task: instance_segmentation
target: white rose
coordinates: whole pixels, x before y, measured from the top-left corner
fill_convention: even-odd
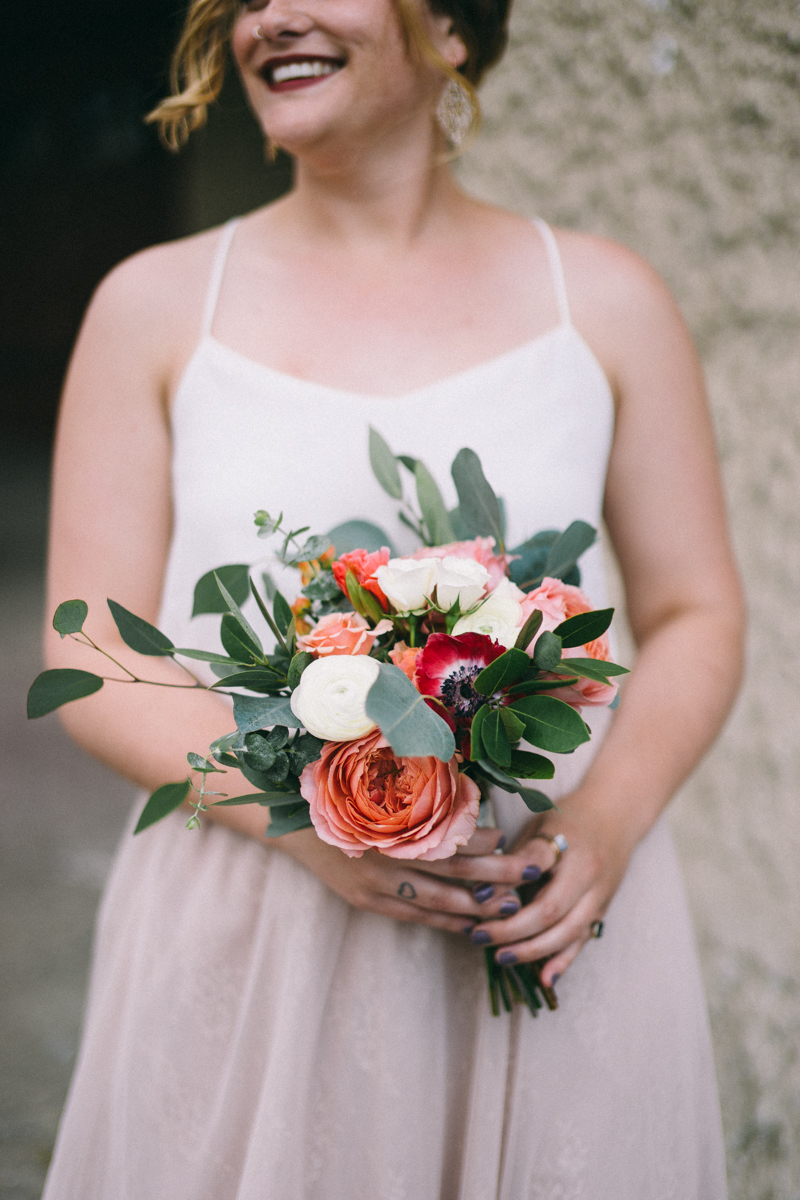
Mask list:
[[[368,718],[366,711],[367,694],[379,675],[379,663],[369,656],[332,655],[313,661],[303,672],[299,685],[291,695],[290,704],[293,711],[309,733],[326,741],[346,742],[362,736],[375,729],[375,723]]]
[[[409,612],[424,608],[435,584],[439,559],[414,560],[410,558],[396,558],[377,568],[374,575],[381,589],[397,612]]]
[[[448,556],[438,562],[436,578],[437,596],[439,607],[446,611],[450,609],[458,597],[462,613],[472,607],[483,595],[489,580],[489,571],[476,560],[452,556]]]
[[[514,584],[505,577],[475,612],[459,619],[452,631],[454,637],[466,632],[475,632],[491,638],[507,648],[512,647],[516,641],[523,618],[523,610],[520,602],[525,594]]]

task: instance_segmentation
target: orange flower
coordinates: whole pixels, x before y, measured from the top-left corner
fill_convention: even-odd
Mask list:
[[[304,597],[299,596],[291,606],[291,610],[295,618],[295,629],[298,635],[307,634],[312,630],[312,625],[304,619],[302,614],[311,608],[311,601]]]
[[[376,597],[384,610],[388,610],[389,605],[386,596],[373,576],[378,567],[389,563],[390,551],[386,546],[379,551],[370,553],[360,549],[344,554],[331,565],[337,583],[343,593],[347,595],[346,580],[347,570],[351,571],[360,585]]]
[[[359,857],[371,847],[390,857],[431,861],[451,857],[458,846],[466,844],[476,827],[480,795],[478,787],[468,776],[459,773],[455,758],[446,764],[433,757],[396,758],[378,728],[361,737],[345,743],[327,742],[323,748],[321,758],[305,768],[300,778],[301,793],[310,805],[311,819],[320,838],[352,857]]]
[[[398,641],[389,653],[392,663],[405,673],[412,683],[414,682],[416,660],[421,648],[410,648],[402,641]]]

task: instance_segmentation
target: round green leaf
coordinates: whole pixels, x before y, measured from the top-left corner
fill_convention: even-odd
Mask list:
[[[29,691],[27,701],[27,715],[29,719],[39,718],[70,702],[90,695],[102,688],[104,682],[102,678],[92,673],[77,669],[65,668],[45,671],[36,678]]]
[[[81,632],[85,620],[88,614],[88,606],[85,601],[78,599],[62,602],[57,608],[53,618],[53,627],[60,635],[62,639],[66,636]]]

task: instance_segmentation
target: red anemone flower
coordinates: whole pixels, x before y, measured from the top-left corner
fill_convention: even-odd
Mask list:
[[[506,650],[503,646],[485,635],[469,632],[455,637],[437,633],[432,634],[416,658],[415,685],[423,695],[436,697],[447,712],[460,724],[468,726],[477,711],[485,701],[485,697],[474,690],[473,683],[478,674]],[[437,711],[439,706],[430,705]]]

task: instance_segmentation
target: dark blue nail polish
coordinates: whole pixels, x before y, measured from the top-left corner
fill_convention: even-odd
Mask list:
[[[510,900],[503,903],[499,910],[499,914],[504,917],[513,915],[519,911],[520,905],[515,901]]]
[[[473,889],[473,898],[479,903],[483,903],[494,897],[494,887],[490,884],[483,884]]]
[[[516,954],[511,951],[502,951],[497,956],[497,962],[501,965],[511,965],[517,963],[518,961]]]
[[[552,977],[550,986],[553,988],[560,978],[560,973],[555,973]]]
[[[475,945],[486,945],[491,943],[492,939],[491,935],[487,931],[480,929],[476,929],[472,934],[472,940]]]
[[[472,924],[468,924],[463,927],[462,932],[466,935],[470,935],[473,931],[476,925]]]
[[[496,845],[496,849],[502,849],[506,845],[507,841],[505,835],[501,835]]]
[[[523,881],[528,882],[532,882],[537,880],[541,877],[542,871],[540,867],[536,865],[530,865],[523,868],[522,877]]]

